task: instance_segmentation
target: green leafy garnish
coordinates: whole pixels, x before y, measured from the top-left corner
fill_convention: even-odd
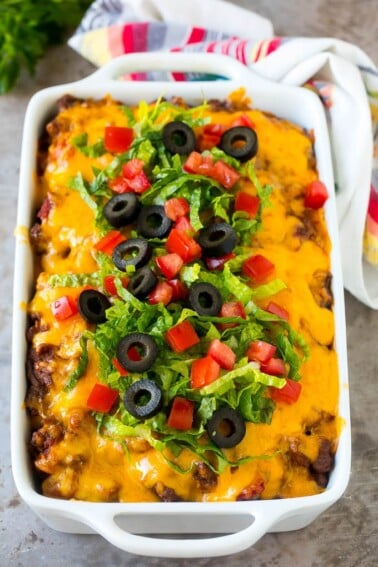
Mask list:
[[[82,133],[72,138],[72,142],[73,146],[86,156],[90,158],[100,157],[106,152],[103,139],[98,140],[94,145],[88,145],[88,133]]]
[[[88,273],[72,274],[69,273],[65,274],[54,274],[50,276],[48,282],[50,286],[55,287],[79,287],[87,285],[96,286],[100,284],[101,282],[100,274],[97,272]]]
[[[81,354],[79,360],[77,367],[72,372],[69,376],[66,384],[64,387],[64,391],[68,392],[74,388],[79,380],[85,372],[89,361],[87,345],[88,337],[84,335],[80,339]]]
[[[200,394],[204,396],[215,394],[219,396],[224,394],[231,389],[235,390],[235,382],[240,382],[244,384],[257,383],[262,384],[265,386],[273,386],[280,389],[285,385],[286,381],[285,379],[265,374],[259,370],[253,362],[246,363],[225,374],[209,385],[204,387],[200,390]]]
[[[69,180],[68,185],[69,188],[78,192],[85,203],[96,213],[98,212],[98,207],[96,203],[90,194],[89,189],[89,185],[83,178],[82,174],[79,172],[77,175]]]
[[[277,278],[273,280],[266,284],[263,284],[257,287],[252,289],[252,297],[254,300],[258,300],[266,298],[276,294],[281,291],[287,288],[286,284],[281,280]]]
[[[44,54],[48,46],[59,43],[63,40],[66,30],[73,28],[78,24],[84,12],[91,3],[91,0],[56,0],[52,1],[40,0],[2,0],[0,4],[0,94],[7,92],[13,88],[24,66],[31,75],[35,72],[37,62]]]
[[[103,207],[101,206],[101,202],[97,202],[92,195],[93,193],[91,190],[91,184],[90,184],[84,180],[82,174],[78,173],[77,175],[69,180],[68,185],[69,188],[78,192],[85,203],[91,208],[94,213],[95,217],[95,224],[103,234],[107,232],[112,228],[106,219],[103,213]]]

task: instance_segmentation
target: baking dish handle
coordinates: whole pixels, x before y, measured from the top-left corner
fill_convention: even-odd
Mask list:
[[[193,558],[222,556],[240,552],[254,545],[262,536],[266,534],[275,521],[274,515],[256,511],[250,512],[244,510],[240,513],[248,517],[249,525],[245,528],[230,534],[217,536],[192,538],[188,535],[187,539],[177,539],[169,536],[165,537],[138,535],[125,530],[116,523],[117,514],[106,510],[104,514],[87,516],[85,520],[91,527],[113,545],[127,552],[145,556],[175,558]],[[231,520],[233,514],[224,514],[225,521]]]
[[[117,80],[118,77],[132,73],[148,71],[193,72],[208,75],[215,75],[236,81],[242,84],[253,81],[266,84],[271,83],[255,74],[241,63],[228,56],[208,53],[197,54],[185,53],[153,53],[139,53],[122,55],[113,59],[102,67],[86,78],[79,81],[80,84],[96,84],[98,87],[99,81]]]

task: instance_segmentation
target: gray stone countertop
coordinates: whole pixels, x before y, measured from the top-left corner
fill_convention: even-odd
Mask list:
[[[189,560],[145,558],[121,552],[97,535],[69,535],[51,530],[21,501],[12,479],[9,443],[9,390],[11,371],[11,307],[14,240],[21,131],[26,105],[32,94],[40,88],[83,78],[94,68],[64,45],[49,51],[39,65],[37,74],[33,79],[23,76],[16,89],[9,94],[0,98],[1,129],[0,134],[0,234],[1,250],[0,273],[1,290],[0,299],[0,375],[1,383],[0,410],[0,480],[0,566],[61,567],[71,564],[77,567],[94,567],[128,565],[135,567],[164,565],[166,567],[180,565],[216,566],[220,565],[241,566],[315,566],[372,567],[378,563],[378,387],[377,347],[378,329],[378,312],[373,312],[346,293],[346,308],[353,444],[352,473],[348,489],[339,501],[304,530],[266,535],[250,550],[225,558]],[[356,43],[378,63],[378,6],[376,0],[254,0],[239,0],[234,3],[250,8],[272,19],[277,35],[330,36]]]

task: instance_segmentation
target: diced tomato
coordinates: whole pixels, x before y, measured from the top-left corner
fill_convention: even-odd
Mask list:
[[[288,311],[274,302],[269,302],[265,310],[287,321],[289,320],[289,315]]]
[[[173,291],[170,285],[165,281],[160,281],[155,287],[148,296],[148,300],[150,304],[156,304],[161,303],[164,305],[168,305],[171,300],[173,295]]]
[[[78,307],[76,301],[72,297],[66,296],[62,296],[54,301],[50,306],[53,314],[57,320],[61,321],[66,319],[78,313]]]
[[[177,279],[173,279],[167,282],[170,286],[171,286],[173,294],[172,295],[172,302],[177,301],[184,300],[187,298],[188,294],[188,290],[184,283],[180,281],[182,280]]]
[[[212,123],[204,126],[203,131],[206,134],[217,136],[220,138],[224,132],[228,129],[226,125],[217,123],[216,124]]]
[[[200,388],[215,381],[219,377],[220,371],[220,366],[216,360],[212,356],[207,355],[207,356],[194,360],[191,367],[191,388]]]
[[[258,197],[242,191],[240,191],[236,194],[235,205],[235,211],[243,211],[247,213],[250,218],[255,218],[258,212],[260,203],[260,198]]]
[[[237,118],[228,126],[224,124],[211,124],[205,125],[202,132],[198,135],[197,140],[199,147],[201,151],[210,150],[214,147],[218,145],[224,132],[230,128],[238,126],[245,126],[250,128],[254,128],[254,124],[250,118],[246,114],[242,114]]]
[[[134,178],[142,172],[144,166],[144,162],[141,160],[137,158],[132,158],[132,159],[123,165],[122,170],[123,177],[127,179],[132,179]]]
[[[236,183],[240,178],[240,174],[233,168],[221,160],[218,160],[214,165],[210,176],[217,181],[224,187],[227,189],[231,189]]]
[[[184,216],[189,213],[190,207],[188,202],[185,198],[181,197],[173,198],[167,200],[164,205],[165,213],[167,217],[174,221],[175,221],[179,218]]]
[[[201,151],[210,150],[219,144],[222,134],[227,130],[227,126],[223,124],[208,124],[204,126],[202,133],[198,135],[197,140],[199,146]]]
[[[254,282],[259,283],[263,282],[274,272],[275,268],[274,264],[268,259],[262,255],[258,254],[252,256],[243,262],[242,268],[242,272],[254,281]]]
[[[206,257],[205,259],[206,265],[209,270],[221,270],[224,266],[225,263],[231,259],[236,257],[236,255],[232,252],[230,253],[220,257],[212,258]]]
[[[133,192],[137,194],[141,194],[151,187],[151,184],[149,180],[143,170],[138,173],[138,174],[131,178],[127,178],[119,176],[109,182],[109,185],[113,192],[120,193]]]
[[[238,317],[246,319],[246,315],[243,304],[240,302],[227,302],[222,305],[221,310],[220,316],[225,318],[234,317]],[[221,325],[222,329],[230,328],[234,327],[238,325],[238,323],[222,323]]]
[[[257,361],[263,363],[267,363],[274,355],[276,351],[276,347],[264,341],[260,340],[256,340],[251,343],[246,353],[249,361]]]
[[[104,287],[107,292],[111,295],[115,295],[114,296],[118,295],[117,292],[115,284],[115,280],[116,276],[111,275],[107,275],[104,279]],[[129,282],[129,278],[125,276],[120,278],[121,284],[122,282],[122,287],[127,288]]]
[[[183,169],[188,173],[190,173],[194,174],[198,173],[198,169],[201,164],[203,159],[201,154],[197,152],[193,151],[194,152],[191,152],[183,165]]]
[[[125,376],[129,374],[127,370],[123,367],[116,357],[115,356],[112,360],[112,363],[115,368],[120,374],[121,376]]]
[[[135,361],[139,361],[141,360],[141,356],[138,351],[136,347],[132,346],[133,347],[130,347],[127,353],[128,356],[130,360]]]
[[[141,194],[151,187],[151,184],[148,178],[144,172],[145,171],[141,171],[139,174],[132,178],[126,180],[129,188],[133,192],[137,194]]]
[[[211,149],[219,144],[221,137],[221,135],[201,133],[203,134],[199,134],[197,138],[197,142],[198,146],[201,151],[211,150]]]
[[[203,155],[205,156],[201,156],[202,160],[198,167],[198,169],[197,173],[200,175],[209,176],[211,177],[213,172],[214,164],[212,155]]]
[[[236,355],[232,349],[227,345],[223,343],[218,339],[215,339],[211,341],[207,354],[213,358],[220,366],[222,368],[227,370],[231,370],[234,366],[236,359]]]
[[[97,383],[94,386],[89,396],[86,404],[89,409],[103,413],[107,413],[111,410],[119,396],[118,391],[112,389],[105,385]]]
[[[319,180],[316,180],[309,184],[306,188],[304,202],[305,207],[314,209],[318,209],[322,207],[325,203],[328,198],[328,192],[326,187],[324,183]]]
[[[255,125],[249,116],[245,114],[242,114],[234,120],[233,121],[231,125],[231,127],[244,126],[253,129],[255,128]]]
[[[285,364],[283,360],[279,358],[271,358],[265,363],[261,363],[260,367],[261,371],[267,374],[278,376],[284,376],[286,373],[286,369]]]
[[[181,257],[176,253],[173,253],[165,255],[156,257],[156,263],[162,273],[167,279],[171,279],[175,277],[182,267],[183,265],[183,261]]]
[[[188,320],[184,320],[184,321],[175,326],[168,330],[166,334],[166,340],[171,348],[176,352],[183,352],[186,350],[199,343],[200,340],[195,330],[191,324]]]
[[[49,214],[52,207],[52,203],[49,197],[49,194],[47,194],[38,212],[37,213],[37,217],[41,219],[41,220],[47,218]]]
[[[94,245],[95,249],[104,253],[108,255],[112,255],[114,249],[117,245],[126,240],[122,233],[115,230],[108,233],[99,241]]]
[[[174,228],[181,232],[184,232],[190,235],[194,233],[195,232],[192,226],[188,217],[184,216],[178,218],[174,225]]]
[[[128,350],[127,354],[129,359],[133,361],[139,361],[141,360],[141,356],[136,347],[132,346]],[[115,357],[112,360],[112,364],[121,375],[124,376],[128,375],[129,373],[122,365],[119,360]]]
[[[106,150],[109,152],[117,153],[126,151],[130,146],[133,139],[134,133],[132,128],[112,126],[105,127],[104,145]]]
[[[212,155],[207,155],[203,156],[197,152],[191,152],[183,166],[184,170],[189,173],[207,176],[210,176],[213,170],[214,165]]]
[[[221,317],[240,317],[244,319],[246,319],[246,315],[243,304],[240,302],[227,302],[222,305],[221,312]]]
[[[217,161],[214,165],[212,155],[202,155],[197,152],[191,152],[183,166],[184,170],[189,173],[202,175],[211,177],[217,181],[226,188],[230,190],[240,178],[240,174],[233,168],[227,164],[222,160]]]
[[[178,396],[174,398],[170,412],[167,422],[168,426],[175,429],[184,431],[191,429],[193,424],[194,410],[194,402],[185,398]]]
[[[270,387],[269,390],[270,397],[277,402],[282,402],[290,404],[295,403],[298,399],[300,395],[302,388],[301,384],[291,379],[287,378],[285,386],[281,389]]]
[[[120,176],[117,177],[109,181],[108,184],[112,191],[116,193],[120,194],[132,191],[127,181],[124,177]]]
[[[182,259],[185,263],[190,262],[201,257],[201,248],[197,242],[191,237],[184,232],[178,230],[174,228],[170,232],[166,244],[166,248],[169,253],[177,253]]]

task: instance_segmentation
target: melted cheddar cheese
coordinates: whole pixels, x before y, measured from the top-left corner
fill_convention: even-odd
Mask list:
[[[264,254],[275,264],[276,276],[286,283],[287,287],[272,298],[290,313],[290,325],[303,335],[310,348],[310,357],[301,367],[301,396],[295,404],[277,403],[270,425],[248,423],[245,437],[236,447],[224,451],[232,462],[252,453],[257,458],[239,466],[228,467],[220,474],[211,489],[204,490],[190,472],[179,474],[168,465],[164,455],[139,438],[125,438],[123,444],[100,435],[86,402],[94,384],[100,381],[96,349],[89,343],[89,365],[73,390],[65,391],[66,378],[76,366],[81,352],[79,339],[88,325],[78,314],[60,322],[55,318],[50,307],[56,299],[65,295],[76,298],[83,288],[52,287],[48,281],[52,274],[92,273],[98,270],[93,248],[100,236],[95,226],[93,211],[77,192],[68,188],[68,181],[80,171],[87,181],[94,179],[93,167],[100,169],[108,165],[114,157],[107,153],[97,158],[89,158],[73,146],[72,139],[83,132],[88,133],[88,144],[96,143],[108,125],[127,126],[127,118],[120,105],[109,97],[100,101],[77,102],[62,110],[48,127],[49,139],[48,151],[43,157],[43,170],[38,179],[37,193],[41,203],[48,194],[49,212],[42,218],[35,241],[37,278],[35,292],[28,308],[35,325],[29,330],[30,345],[29,362],[34,365],[26,403],[30,413],[35,466],[42,475],[42,493],[48,496],[93,501],[145,502],[172,499],[199,501],[232,501],[238,498],[283,498],[316,494],[324,490],[324,482],[318,483],[311,467],[318,457],[322,441],[327,439],[333,453],[336,448],[339,426],[337,415],[338,387],[338,365],[334,347],[334,317],[331,309],[332,299],[327,283],[330,277],[330,243],[322,210],[305,210],[303,203],[304,187],[317,178],[312,138],[298,126],[247,106],[238,93],[232,97],[233,108],[211,107],[205,113],[215,123],[228,125],[243,113],[253,122],[259,141],[259,151],[254,163],[260,183],[273,185],[270,207],[264,209],[262,227],[251,243],[251,253]],[[192,464],[193,454],[185,448],[176,461],[184,470]],[[251,183],[244,180],[238,185],[245,191],[256,193]],[[265,308],[268,300],[261,300],[258,306]]]

